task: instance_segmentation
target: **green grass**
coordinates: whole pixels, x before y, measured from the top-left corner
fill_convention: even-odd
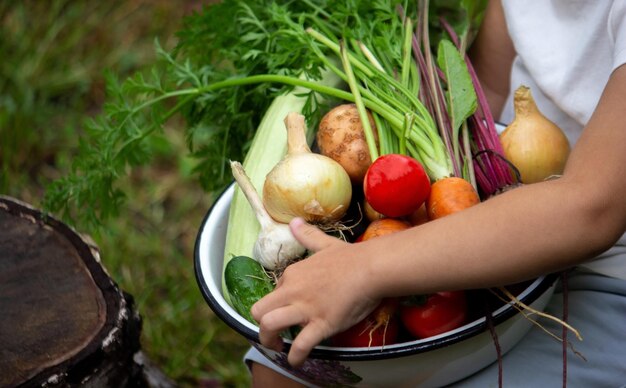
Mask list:
[[[40,207],[46,185],[69,170],[81,131],[81,122],[98,113],[104,100],[104,71],[108,70],[122,78],[151,64],[154,59],[153,40],[158,37],[163,46],[172,47],[183,16],[197,3],[192,1],[180,2],[138,0],[126,1],[81,2],[68,0],[38,1],[0,2],[0,108],[0,192]],[[213,315],[201,295],[193,273],[193,249],[197,231],[212,199],[189,174],[191,164],[181,129],[174,122],[166,130],[159,147],[159,158],[148,168],[138,169],[122,184],[128,200],[119,217],[109,221],[99,230],[87,230],[85,225],[72,225],[82,232],[90,233],[101,250],[103,264],[117,283],[134,297],[143,320],[142,346],[149,358],[180,386],[198,386],[205,380],[216,381],[223,386],[246,386],[249,380],[241,358],[248,345],[245,340]]]
[[[171,148],[163,150],[158,162],[151,167],[137,170],[125,184],[125,192],[130,200],[124,211],[125,216],[108,223],[105,233],[99,233],[97,239],[103,254],[103,260],[116,280],[135,297],[144,321],[143,330],[143,346],[149,357],[159,365],[166,374],[182,385],[196,386],[198,379],[217,379],[221,384],[243,386],[248,382],[241,358],[248,345],[242,338],[213,315],[200,293],[193,273],[193,249],[198,229],[212,199],[201,190],[196,180],[188,176],[184,168],[186,163],[179,155],[185,155],[181,131],[167,130],[166,134]]]

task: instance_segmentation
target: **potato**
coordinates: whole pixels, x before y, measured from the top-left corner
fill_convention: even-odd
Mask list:
[[[317,141],[321,154],[331,158],[340,164],[347,172],[353,184],[362,184],[366,172],[372,161],[366,141],[361,121],[355,104],[342,104],[329,111],[321,120],[317,134]],[[369,120],[377,142],[377,136],[376,127],[373,118],[368,111]]]

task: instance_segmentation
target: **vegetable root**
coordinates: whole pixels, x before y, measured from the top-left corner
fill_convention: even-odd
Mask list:
[[[504,287],[498,287],[498,290],[504,294],[513,303],[513,307],[518,310],[523,317],[529,320],[545,332],[557,340],[562,341],[562,339],[548,330],[535,320],[529,317],[531,315],[536,315],[556,322],[572,332],[580,342],[583,339],[579,331],[566,322],[550,314],[539,311],[524,303],[511,293]],[[507,302],[506,300],[492,290],[490,291],[496,295],[496,296],[505,302]],[[528,313],[525,312],[527,309]]]
[[[399,300],[396,298],[386,298],[365,318],[353,326],[343,332],[336,334],[331,338],[331,342],[334,346],[343,347],[362,347],[383,346],[396,343],[399,332],[399,324],[397,316],[397,312],[399,307]]]
[[[378,330],[383,329],[383,341],[382,346],[388,344],[387,341],[394,341],[397,336],[397,328],[393,327],[398,309],[399,305],[399,300],[396,298],[385,298],[376,308],[371,315],[373,318],[368,328],[369,346],[372,346],[373,338],[374,333]],[[396,331],[393,333],[389,330]]]

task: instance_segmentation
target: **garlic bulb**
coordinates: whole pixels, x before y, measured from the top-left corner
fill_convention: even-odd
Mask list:
[[[275,222],[263,206],[262,201],[240,163],[232,160],[230,163],[233,176],[253,209],[261,227],[261,230],[253,248],[253,259],[257,260],[261,265],[267,269],[272,270],[280,269],[286,267],[291,260],[302,257],[307,250],[296,240],[287,224]]]
[[[303,217],[307,222],[328,223],[339,220],[347,211],[351,200],[352,192],[352,186],[349,176],[342,166],[331,158],[318,154],[312,153],[306,141],[304,116],[291,112],[285,119],[285,123],[288,133],[288,149],[287,154],[267,175],[263,189],[263,201],[265,209],[278,222],[287,223],[295,217]]]

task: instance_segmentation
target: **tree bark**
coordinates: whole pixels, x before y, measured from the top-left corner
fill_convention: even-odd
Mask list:
[[[78,386],[109,387],[146,386],[142,368],[133,358],[140,350],[141,317],[135,308],[132,296],[122,291],[109,276],[100,262],[100,253],[95,245],[62,222],[13,198],[0,196],[0,387],[29,386],[66,387]]]

